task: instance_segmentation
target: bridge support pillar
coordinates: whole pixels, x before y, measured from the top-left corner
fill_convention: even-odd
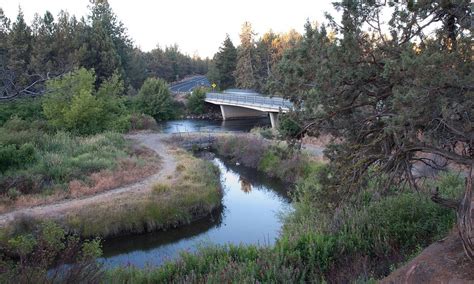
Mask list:
[[[278,127],[278,122],[279,124],[278,117],[278,113],[274,112],[269,112],[269,115],[271,123],[272,128],[275,129]]]
[[[251,118],[262,117],[266,116],[266,113],[264,112],[259,111],[251,109],[240,107],[231,106],[225,105],[220,105],[220,107],[223,119],[224,120],[243,118]]]

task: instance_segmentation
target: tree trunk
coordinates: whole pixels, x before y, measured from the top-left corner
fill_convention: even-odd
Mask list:
[[[452,200],[443,198],[439,196],[437,187],[432,194],[431,198],[434,202],[439,204],[445,207],[453,209],[456,211],[457,219],[457,224],[459,235],[461,239],[466,256],[472,261],[474,261],[474,234],[473,225],[474,213],[473,202],[474,204],[473,195],[473,174],[471,169],[468,176],[465,183],[465,190],[463,198],[459,201]]]
[[[457,209],[457,223],[460,237],[462,241],[465,252],[468,258],[472,261],[474,261],[474,239],[473,220],[474,216],[473,207],[473,184],[472,168],[469,175],[466,179],[466,186],[464,196],[459,205]]]

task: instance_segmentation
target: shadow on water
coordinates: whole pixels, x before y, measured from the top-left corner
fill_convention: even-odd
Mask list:
[[[106,252],[105,257],[110,257],[121,254],[138,250],[146,252],[147,251],[155,249],[157,247],[166,246],[180,241],[181,240],[190,239],[207,231],[213,228],[219,228],[222,223],[224,209],[221,207],[213,212],[211,216],[195,221],[190,225],[171,229],[166,231],[159,231],[133,236],[124,236],[104,241],[104,249]]]
[[[213,244],[245,244],[270,245],[274,243],[281,230],[281,221],[280,214],[291,210],[290,199],[287,195],[289,186],[276,179],[271,178],[256,170],[227,161],[220,157],[216,157],[211,161],[219,167],[224,194],[222,202],[223,208],[214,212],[212,217],[199,220],[187,226],[169,230],[140,235],[124,237],[108,240],[104,244],[104,256],[102,260],[107,267],[111,267],[123,265],[131,265],[142,267],[148,265],[161,265],[166,261],[177,257],[180,251],[195,251],[200,245]]]

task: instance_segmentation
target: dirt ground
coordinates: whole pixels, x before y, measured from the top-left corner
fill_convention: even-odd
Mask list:
[[[411,261],[379,282],[384,284],[401,283],[474,283],[474,261],[469,261],[465,255],[457,230],[453,230],[449,236],[440,241],[433,243],[428,247],[419,255]]]

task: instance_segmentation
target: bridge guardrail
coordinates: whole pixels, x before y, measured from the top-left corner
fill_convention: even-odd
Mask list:
[[[236,103],[257,106],[265,107],[275,109],[280,109],[287,111],[293,107],[293,104],[289,101],[282,98],[278,98],[274,97],[273,98],[251,95],[243,95],[233,94],[225,93],[227,94],[215,93],[206,93],[206,99],[210,99],[223,102]]]

